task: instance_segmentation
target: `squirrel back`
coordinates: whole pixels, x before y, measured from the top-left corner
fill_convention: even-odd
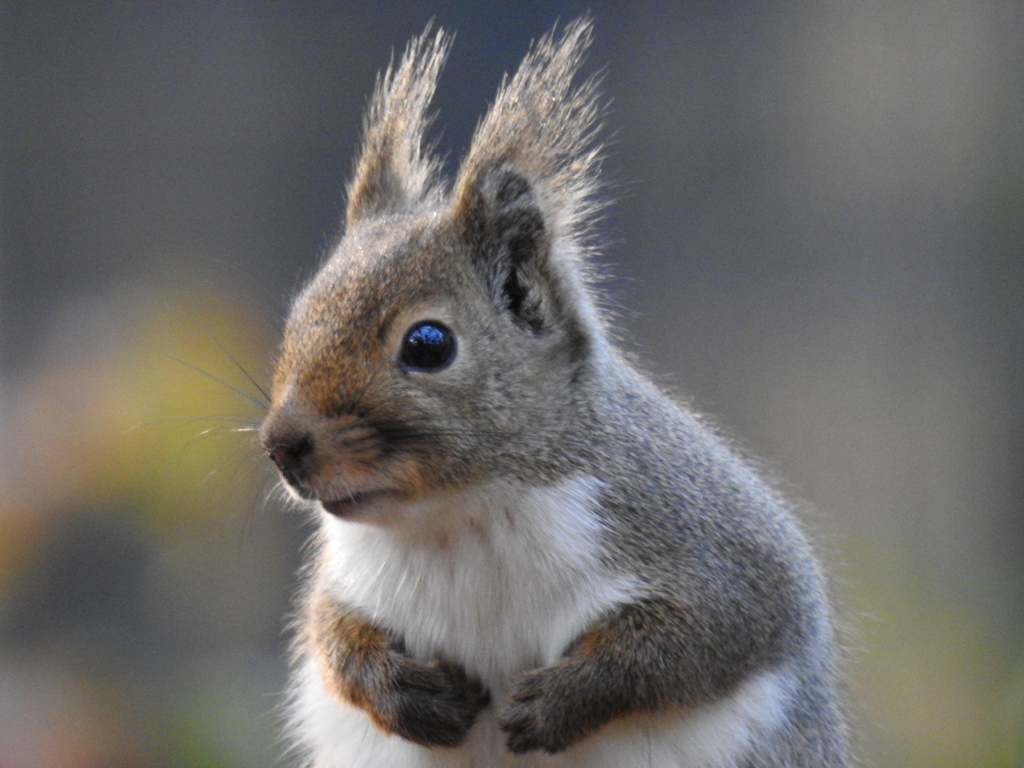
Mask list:
[[[846,735],[834,695],[831,624],[820,571],[791,513],[766,484],[712,432],[648,381],[612,343],[588,275],[588,231],[598,207],[600,148],[594,138],[601,112],[593,79],[573,84],[592,26],[585,18],[541,39],[501,88],[450,188],[439,178],[440,164],[424,146],[428,106],[451,39],[428,29],[380,79],[368,110],[363,150],[350,186],[344,239],[292,307],[273,383],[272,405],[260,435],[288,490],[321,522],[296,641],[293,729],[299,749],[318,767],[350,766],[844,766]]]

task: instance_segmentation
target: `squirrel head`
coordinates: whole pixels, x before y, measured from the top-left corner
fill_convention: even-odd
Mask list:
[[[594,138],[600,111],[593,79],[575,86],[573,80],[591,35],[590,21],[582,19],[534,44],[515,77],[505,79],[450,189],[439,178],[440,164],[424,144],[428,108],[451,38],[429,29],[410,43],[400,62],[380,77],[366,117],[364,146],[349,188],[345,234],[334,253],[293,304],[274,377],[271,408],[261,430],[261,441],[292,492],[342,517],[369,517],[383,498],[409,499],[498,477],[531,481],[555,476],[569,468],[596,351],[606,342],[586,287],[583,240],[593,216],[599,154]]]

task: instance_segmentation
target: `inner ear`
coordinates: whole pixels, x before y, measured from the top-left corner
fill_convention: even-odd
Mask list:
[[[540,332],[547,326],[550,304],[545,276],[550,246],[550,240],[536,193],[526,178],[509,165],[501,165],[486,173],[479,188],[481,208],[477,223],[480,230],[478,257],[483,263],[494,298],[506,308],[517,322],[535,332]]]

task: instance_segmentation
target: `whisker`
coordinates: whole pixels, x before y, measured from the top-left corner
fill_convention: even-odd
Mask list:
[[[241,364],[227,348],[215,337],[211,336],[212,339],[238,369],[242,373],[264,398],[267,403],[271,402],[271,397],[265,390]]]
[[[215,376],[209,372],[185,360],[166,352],[157,349],[144,344],[140,344],[144,349],[167,358],[180,364],[198,373],[236,393],[250,403],[264,410],[269,409],[269,404]]]
[[[201,437],[213,434],[226,434],[249,433],[258,432],[258,428],[254,427],[209,427],[209,428],[202,430],[195,435],[195,437]]]
[[[246,425],[253,431],[258,430],[259,425],[259,421],[247,417],[219,416],[204,416],[200,417],[168,417],[149,420],[135,424],[124,431],[124,435],[144,427],[175,423],[187,424],[214,421]]]

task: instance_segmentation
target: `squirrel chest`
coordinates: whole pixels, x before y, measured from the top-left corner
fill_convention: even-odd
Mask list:
[[[506,483],[432,497],[402,505],[402,531],[330,520],[323,530],[321,577],[327,591],[372,620],[400,631],[409,654],[425,663],[441,655],[463,666],[471,676],[480,679],[491,693],[505,689],[513,674],[555,663],[566,646],[600,615],[632,596],[632,579],[612,571],[604,560],[602,525],[594,512],[597,481],[591,478],[575,478],[550,487],[524,490]]]

